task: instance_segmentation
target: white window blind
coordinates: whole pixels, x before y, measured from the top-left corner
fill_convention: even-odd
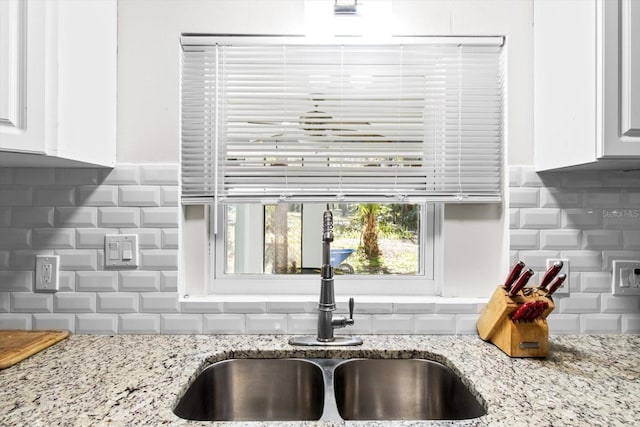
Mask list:
[[[181,157],[182,195],[185,202],[213,197],[222,202],[358,200],[363,201],[390,201],[394,200],[479,202],[500,201],[501,195],[503,138],[503,79],[501,55],[502,38],[485,43],[472,38],[436,44],[421,42],[374,45],[356,44],[310,45],[298,42],[261,43],[252,38],[238,38],[238,42],[216,42],[215,38],[185,37],[183,41],[182,86],[182,136]]]

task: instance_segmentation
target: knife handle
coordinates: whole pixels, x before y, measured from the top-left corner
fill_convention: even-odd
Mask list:
[[[549,268],[546,272],[541,281],[539,287],[539,289],[545,290],[546,288],[561,270],[563,266],[563,261],[556,261]]]
[[[503,286],[503,288],[507,291],[509,291],[512,285],[520,275],[521,272],[525,265],[524,261],[520,261],[514,265]]]
[[[512,297],[525,287],[529,279],[533,276],[534,272],[533,270],[529,268],[525,272],[524,271],[510,289],[508,296]]]
[[[521,321],[527,316],[530,311],[532,307],[532,302],[526,302],[519,307],[512,316],[512,320],[515,321]]]
[[[526,309],[520,316],[518,319],[521,322],[529,322],[531,319],[536,310],[536,303],[532,301],[528,301],[530,302],[525,303]]]
[[[548,302],[542,301],[528,301],[519,307],[513,315],[511,319],[515,322],[532,322],[539,318],[549,306]]]
[[[527,314],[522,320],[525,322],[531,322],[535,317],[539,309],[537,302],[532,302],[532,306],[530,310]]]
[[[548,302],[542,301],[536,301],[535,304],[534,310],[533,310],[525,321],[530,322],[532,322],[539,318],[549,306]]]
[[[556,278],[551,285],[549,289],[545,295],[545,297],[549,297],[550,296],[555,292],[556,292],[558,288],[562,285],[566,278],[566,274],[561,274],[556,277]]]

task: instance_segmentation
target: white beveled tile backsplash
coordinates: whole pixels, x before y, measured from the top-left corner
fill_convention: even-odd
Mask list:
[[[0,168],[0,329],[67,329],[76,333],[103,334],[263,334],[311,334],[316,328],[315,303],[295,300],[192,302],[180,302],[177,291],[178,261],[178,168],[176,164],[121,164],[114,169]],[[640,297],[615,297],[611,295],[611,260],[625,258],[640,259],[640,174],[636,172],[624,174],[609,172],[536,174],[530,166],[516,166],[509,169],[509,212],[512,264],[520,258],[537,271],[544,270],[547,258],[569,258],[571,262],[571,297],[557,299],[557,308],[550,318],[550,331],[559,334],[588,333],[640,333]],[[356,326],[336,333],[379,334],[476,334],[475,323],[484,303],[477,299],[422,301],[404,300],[396,302],[382,300],[358,303],[355,315]],[[135,234],[139,235],[140,267],[135,270],[104,270],[104,234]],[[60,255],[60,291],[54,294],[33,293],[35,255]],[[339,312],[347,309],[339,304]]]
[[[123,164],[112,170],[97,168],[68,169],[64,168],[0,168],[0,328],[39,329],[67,329],[77,333],[115,334],[120,333],[160,333],[163,327],[171,331],[171,320],[162,323],[161,314],[180,313],[177,292],[178,244],[178,168],[176,164]],[[140,267],[135,270],[104,269],[104,235],[118,233],[139,235]],[[60,289],[56,294],[33,293],[35,255],[60,255]]]
[[[556,309],[548,319],[551,333],[640,333],[640,296],[615,296],[611,295],[612,259],[640,260],[640,172],[597,171],[591,172],[551,172],[536,174],[532,166],[512,166],[509,171],[509,202],[511,264],[521,260],[537,271],[544,271],[547,258],[561,258],[570,260],[570,297],[556,297]]]

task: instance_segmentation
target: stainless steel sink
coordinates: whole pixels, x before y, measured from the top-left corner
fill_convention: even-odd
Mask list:
[[[192,420],[247,421],[323,420],[328,421],[357,420],[455,420],[479,417],[486,413],[483,407],[452,370],[439,363],[420,359],[233,359],[214,363],[198,375],[174,408],[174,413],[179,417]]]
[[[215,363],[204,370],[194,381],[174,409],[174,413],[181,418],[192,420],[249,421],[318,420],[322,415],[325,396],[323,370],[311,361],[296,359],[233,359]]]
[[[334,384],[337,409],[344,420],[459,420],[479,417],[486,413],[484,409],[453,371],[439,363],[420,359],[354,359],[338,365],[334,373]]]

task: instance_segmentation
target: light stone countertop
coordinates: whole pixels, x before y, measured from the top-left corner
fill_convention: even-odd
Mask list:
[[[170,410],[195,374],[212,362],[229,358],[299,357],[419,357],[436,360],[455,370],[486,406],[488,414],[476,420],[419,422],[408,421],[388,422],[279,422],[272,425],[358,425],[363,426],[458,425],[605,426],[640,424],[640,335],[551,336],[550,353],[546,359],[511,359],[491,344],[483,342],[476,336],[434,336],[430,335],[382,336],[363,336],[364,346],[347,348],[315,348],[293,347],[287,344],[288,336],[259,335],[197,336],[190,335],[146,336],[136,335],[102,336],[73,335],[67,339],[7,369],[0,372],[0,426],[96,425],[100,426],[171,425],[208,425],[212,423],[187,422],[175,416]],[[248,423],[217,423],[221,425],[243,425]],[[269,423],[249,423],[256,426]]]

